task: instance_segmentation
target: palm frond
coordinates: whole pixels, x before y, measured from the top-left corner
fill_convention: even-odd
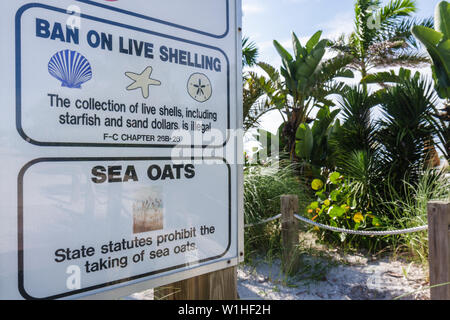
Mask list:
[[[339,136],[339,143],[340,149],[346,153],[356,150],[363,150],[372,151],[375,143],[375,127],[371,119],[372,108],[379,103],[377,95],[370,95],[358,86],[356,87],[350,87],[342,96],[338,101],[338,106],[340,109],[343,122]]]
[[[408,47],[418,50],[421,49],[420,43],[417,40],[413,35],[411,31],[413,27],[418,25],[423,26],[430,28],[434,28],[434,18],[432,17],[422,19],[412,18],[402,19],[385,29],[384,32],[380,32],[378,35],[377,42],[382,42],[387,41],[391,42],[400,40],[405,42]]]
[[[258,62],[257,64],[269,77],[273,82],[278,82],[280,79],[280,74],[276,68],[267,63],[263,62]]]
[[[384,173],[388,176],[393,177],[393,181],[402,181],[406,176],[410,182],[416,182],[427,158],[427,153],[425,147],[432,141],[435,130],[431,124],[434,107],[437,101],[437,97],[432,84],[428,80],[421,78],[412,78],[408,81],[404,81],[398,85],[389,88],[380,93],[382,118],[378,120],[377,124],[379,128],[377,139],[383,147],[381,150],[383,160],[386,168],[389,168],[389,172]]]
[[[396,23],[399,18],[404,17],[409,17],[413,13],[417,12],[416,1],[414,0],[391,0],[390,2],[381,8],[377,14],[377,18],[381,25],[381,27],[387,27],[392,25]]]
[[[252,66],[256,64],[258,56],[259,56],[259,50],[255,43],[249,40],[249,37],[244,37],[242,40],[242,57],[243,61],[242,62],[243,66]]]
[[[384,86],[387,83],[393,83],[397,84],[405,81],[409,81],[412,78],[420,78],[420,72],[416,71],[413,76],[411,69],[400,68],[400,69],[397,73],[393,70],[380,72],[368,75],[360,81],[363,83],[372,84],[380,84]]]

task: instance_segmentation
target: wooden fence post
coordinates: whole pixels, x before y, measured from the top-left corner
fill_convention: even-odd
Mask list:
[[[281,228],[282,236],[282,269],[287,274],[292,274],[299,270],[300,265],[297,247],[299,243],[299,235],[298,222],[294,215],[294,214],[298,214],[298,196],[294,195],[283,195],[281,198],[281,216],[282,230]]]
[[[237,300],[237,267],[233,267],[199,276],[160,287],[154,289],[154,299],[157,300]]]
[[[428,219],[429,251],[429,263],[430,285],[433,286],[450,282],[450,202],[433,201],[428,203]],[[432,300],[450,300],[450,284],[436,287],[430,289],[431,297]]]

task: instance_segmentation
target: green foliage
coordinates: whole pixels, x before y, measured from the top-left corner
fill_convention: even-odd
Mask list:
[[[251,67],[257,63],[257,59],[259,54],[259,50],[255,43],[251,41],[250,41],[248,37],[243,37],[242,42],[242,65]]]
[[[418,183],[414,186],[406,181],[403,187],[408,190],[402,193],[410,195],[405,198],[395,195],[398,191],[391,185],[389,189],[394,194],[393,201],[383,203],[382,210],[388,211],[393,218],[389,220],[390,225],[386,227],[393,229],[397,229],[410,228],[422,226],[427,224],[427,205],[429,201],[434,200],[450,201],[450,179],[445,176],[445,170],[425,170]],[[428,262],[428,231],[419,232],[390,237],[389,241],[399,254],[406,252],[412,258],[426,265]]]
[[[435,129],[432,125],[432,118],[435,108],[437,98],[433,89],[432,84],[423,79],[414,78],[389,88],[380,93],[381,109],[383,116],[378,122],[378,127],[377,140],[380,145],[380,154],[381,165],[384,169],[384,177],[389,177],[394,185],[401,186],[403,179],[405,179],[411,183],[416,183],[423,168],[428,155],[425,146],[427,145],[432,146],[433,137],[435,133]]]
[[[306,208],[306,215],[313,220],[326,225],[353,230],[368,229],[375,229],[381,227],[381,220],[370,211],[366,209],[362,209],[359,205],[360,200],[354,192],[353,185],[338,172],[330,173],[326,182],[321,189],[317,190],[318,185],[317,181],[313,181],[311,188],[316,191],[315,196],[318,198]],[[316,228],[322,238],[328,241],[340,243],[350,239],[344,233],[334,233]],[[356,241],[361,241],[361,238]]]
[[[418,71],[413,74],[411,70],[404,68],[400,68],[397,74],[394,70],[379,72],[380,73],[371,74],[367,75],[362,81],[363,83],[374,84],[380,84],[385,87],[385,83],[401,83],[407,81],[412,78],[418,80],[421,75]]]
[[[428,152],[432,147],[438,130],[433,119],[437,98],[432,84],[421,78],[419,74],[414,74],[402,68],[398,74],[391,72],[384,74],[388,78],[395,78],[394,85],[388,86],[376,93],[371,95],[359,88],[351,88],[343,96],[339,103],[342,123],[331,141],[337,168],[345,177],[343,192],[351,208],[365,216],[369,213],[377,219],[382,229],[393,229],[402,214],[399,206],[395,207],[391,203],[404,203],[413,198],[416,189],[421,183],[429,156]],[[353,245],[369,247],[392,245],[399,239],[394,237],[379,237],[375,239],[359,237],[347,237],[345,241],[351,241]],[[371,111],[378,104],[382,116],[376,121],[371,121]],[[331,216],[334,220],[339,219],[342,213],[342,209],[334,209]],[[324,239],[334,242],[338,238],[328,233],[323,233]],[[404,213],[411,218],[413,211]],[[373,223],[364,227],[374,227]],[[324,198],[318,205],[323,205]],[[349,227],[355,227],[350,222]]]
[[[325,39],[321,39],[322,32],[318,31],[308,40],[305,46],[302,45],[295,33],[292,34],[293,55],[286,50],[278,41],[274,40],[274,45],[282,60],[282,66],[280,69],[280,74],[284,80],[278,88],[277,95],[271,95],[282,98],[284,111],[287,117],[283,131],[288,149],[293,160],[294,157],[296,141],[295,136],[299,125],[307,123],[309,114],[314,107],[321,107],[324,105],[333,105],[332,101],[326,99],[329,95],[342,92],[346,88],[345,84],[333,81],[337,77],[346,77],[353,78],[353,72],[345,68],[350,62],[352,58],[347,55],[339,55],[330,60],[324,61],[324,57],[329,41]],[[266,72],[274,74],[273,68],[263,67]],[[280,100],[274,102],[279,104]]]
[[[391,87],[400,84],[401,87],[409,83],[419,83],[425,89],[418,89],[424,91],[429,91],[428,84],[421,80],[421,74],[418,72],[412,73],[412,70],[401,68],[397,73],[393,71],[381,72],[375,74],[371,74],[365,77],[361,82],[368,83],[377,83],[383,86],[384,90],[380,91],[381,93]],[[441,114],[437,107],[438,101],[432,96],[433,110],[433,117],[428,117],[427,120],[430,124],[435,129],[433,133],[440,143],[434,145],[440,150],[446,159],[450,160],[450,125],[448,122],[448,111],[450,107],[447,103],[447,117],[445,112]],[[382,98],[382,94],[378,96]],[[430,96],[432,95],[427,92]]]
[[[257,141],[261,143],[261,149],[257,152],[256,157],[257,157],[257,161],[262,162],[270,161],[273,158],[279,156],[279,144],[280,138],[279,133],[275,135],[263,129],[258,129],[254,136]]]
[[[421,53],[411,33],[411,26],[416,25],[423,25],[428,27],[432,25],[432,19],[427,19],[420,21],[409,18],[417,9],[415,1],[411,0],[392,0],[383,5],[381,0],[357,0],[355,3],[355,26],[354,31],[348,38],[343,35],[340,38],[333,42],[331,46],[335,51],[353,56],[353,59],[349,67],[360,72],[363,79],[367,76],[370,70],[374,68],[383,68],[395,66],[418,66],[428,62],[429,58]],[[364,91],[367,91],[367,83],[363,82]]]
[[[422,26],[414,26],[412,30],[413,34],[424,44],[429,54],[433,61],[433,76],[435,80],[436,88],[441,98],[448,99],[450,98],[450,4],[446,1],[441,1],[436,8],[435,21],[435,26],[436,30]]]
[[[296,133],[296,141],[295,148],[296,156],[300,159],[301,163],[307,167],[306,169],[312,173],[308,175],[315,177],[320,176],[321,168],[331,168],[333,165],[331,157],[331,148],[329,142],[339,127],[339,121],[334,121],[340,110],[331,111],[329,107],[325,106],[319,111],[313,124],[311,127],[307,124],[302,123],[299,126]]]
[[[312,36],[304,47],[302,45],[295,33],[292,34],[292,41],[294,56],[291,55],[278,41],[274,40],[274,45],[282,60],[282,65],[280,72],[284,78],[286,87],[288,92],[294,99],[294,106],[298,106],[311,97],[318,99],[324,98],[324,96],[314,96],[315,90],[327,82],[332,80],[336,77],[346,77],[353,78],[353,73],[344,67],[350,61],[341,56],[338,58],[322,63],[329,41],[325,39],[320,40],[323,31],[318,31]],[[302,118],[304,123],[307,118]]]
[[[304,183],[295,174],[296,166],[284,163],[280,163],[279,170],[273,167],[257,166],[245,171],[244,178],[244,216],[246,224],[258,222],[271,217],[280,211],[280,196],[286,194],[296,194],[299,198],[299,207],[303,210],[310,201],[309,195]],[[270,252],[274,254],[280,254],[281,242],[280,233],[281,231],[279,222],[277,221],[251,227],[245,229],[245,248],[246,260],[248,261],[254,253],[265,253]]]
[[[274,84],[271,80],[264,77],[265,76],[260,76],[253,72],[248,72],[244,78],[243,97],[243,107],[244,129],[246,131],[259,125],[259,121],[262,116],[268,112],[277,109],[264,96],[267,92],[271,92],[275,90],[273,88]]]
[[[377,96],[369,94],[358,86],[349,88],[342,96],[338,104],[341,111],[342,124],[332,142],[335,146],[336,153],[334,155],[338,162],[345,161],[350,153],[357,150],[363,150],[370,151],[374,148],[375,140],[375,126],[371,118],[371,113],[374,106],[378,104],[379,100]]]
[[[343,171],[348,179],[352,192],[353,197],[357,199],[358,207],[371,211],[376,211],[378,203],[383,201],[380,197],[380,193],[384,188],[384,183],[383,168],[376,152],[377,151],[360,150],[356,150],[346,155],[347,159],[344,161],[340,161],[339,169]]]

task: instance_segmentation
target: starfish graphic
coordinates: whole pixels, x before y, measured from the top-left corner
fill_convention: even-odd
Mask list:
[[[135,81],[125,89],[130,90],[141,89],[143,97],[148,99],[149,95],[149,86],[151,85],[160,86],[161,82],[157,80],[153,79],[150,78],[153,68],[149,66],[140,74],[135,73],[131,72],[126,72],[125,75],[129,78]]]

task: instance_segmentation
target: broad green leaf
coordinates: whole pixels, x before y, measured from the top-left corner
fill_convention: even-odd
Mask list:
[[[428,47],[429,46],[437,46],[443,37],[442,33],[426,27],[422,26],[414,26],[412,30],[413,34],[422,42]]]
[[[331,183],[336,184],[339,182],[339,179],[341,175],[339,172],[334,172],[330,174],[329,179]]]
[[[372,225],[376,227],[380,227],[382,224],[381,225],[381,220],[379,218],[375,217],[372,219]]]
[[[445,1],[441,1],[436,8],[435,15],[435,29],[442,33],[444,37],[444,40],[450,39],[450,4]]]
[[[307,77],[311,76],[315,69],[316,68],[313,68],[307,64],[306,63],[302,63],[297,66],[297,73],[296,71],[297,78],[303,77],[307,78]]]
[[[309,206],[309,208],[314,210],[319,207],[319,203],[317,202],[312,202]]]
[[[448,49],[450,44],[446,43],[450,40],[443,41],[439,43],[443,37],[442,33],[435,31],[431,29],[419,26],[414,26],[413,31],[414,35],[426,46],[428,52],[433,60],[434,66],[432,67],[434,71],[434,77],[436,81],[436,88],[441,98],[449,98],[450,90],[448,90],[450,82],[450,53]]]
[[[350,69],[346,69],[341,71],[336,72],[336,77],[353,78],[354,78],[354,74],[353,71],[349,70]]]
[[[340,191],[338,190],[333,190],[330,194],[330,199],[333,201],[338,201],[338,196],[340,195]]]
[[[342,216],[345,212],[345,209],[342,208],[338,206],[332,206],[328,212],[329,216],[333,218],[338,218]]]
[[[318,44],[314,47],[313,51],[318,50],[325,50],[325,49],[328,45],[329,44],[329,40],[325,39],[321,40],[320,40]]]
[[[292,36],[292,40],[294,52],[295,57],[297,60],[301,57],[307,55],[307,51],[306,50],[301,44],[301,43],[295,33],[293,31]]]
[[[322,60],[326,52],[325,48],[316,48],[318,49],[314,49],[308,57],[313,57],[315,62],[314,61],[315,68],[317,68],[319,64]],[[307,58],[306,63],[308,63],[308,59]]]
[[[290,53],[276,40],[273,41],[273,42],[276,49],[279,54],[282,58],[282,59],[288,61],[286,62],[291,62],[293,59]]]
[[[298,157],[299,157],[306,160],[310,160],[313,147],[314,141],[311,129],[307,125],[303,124],[301,124],[298,129],[296,134],[297,140],[295,150]]]
[[[317,45],[322,35],[322,31],[318,31],[310,38],[306,45],[306,50],[307,50],[309,54],[316,45]]]
[[[316,193],[316,194],[319,198],[321,201],[325,201],[327,198],[327,196],[322,192],[324,191],[320,191]]]

